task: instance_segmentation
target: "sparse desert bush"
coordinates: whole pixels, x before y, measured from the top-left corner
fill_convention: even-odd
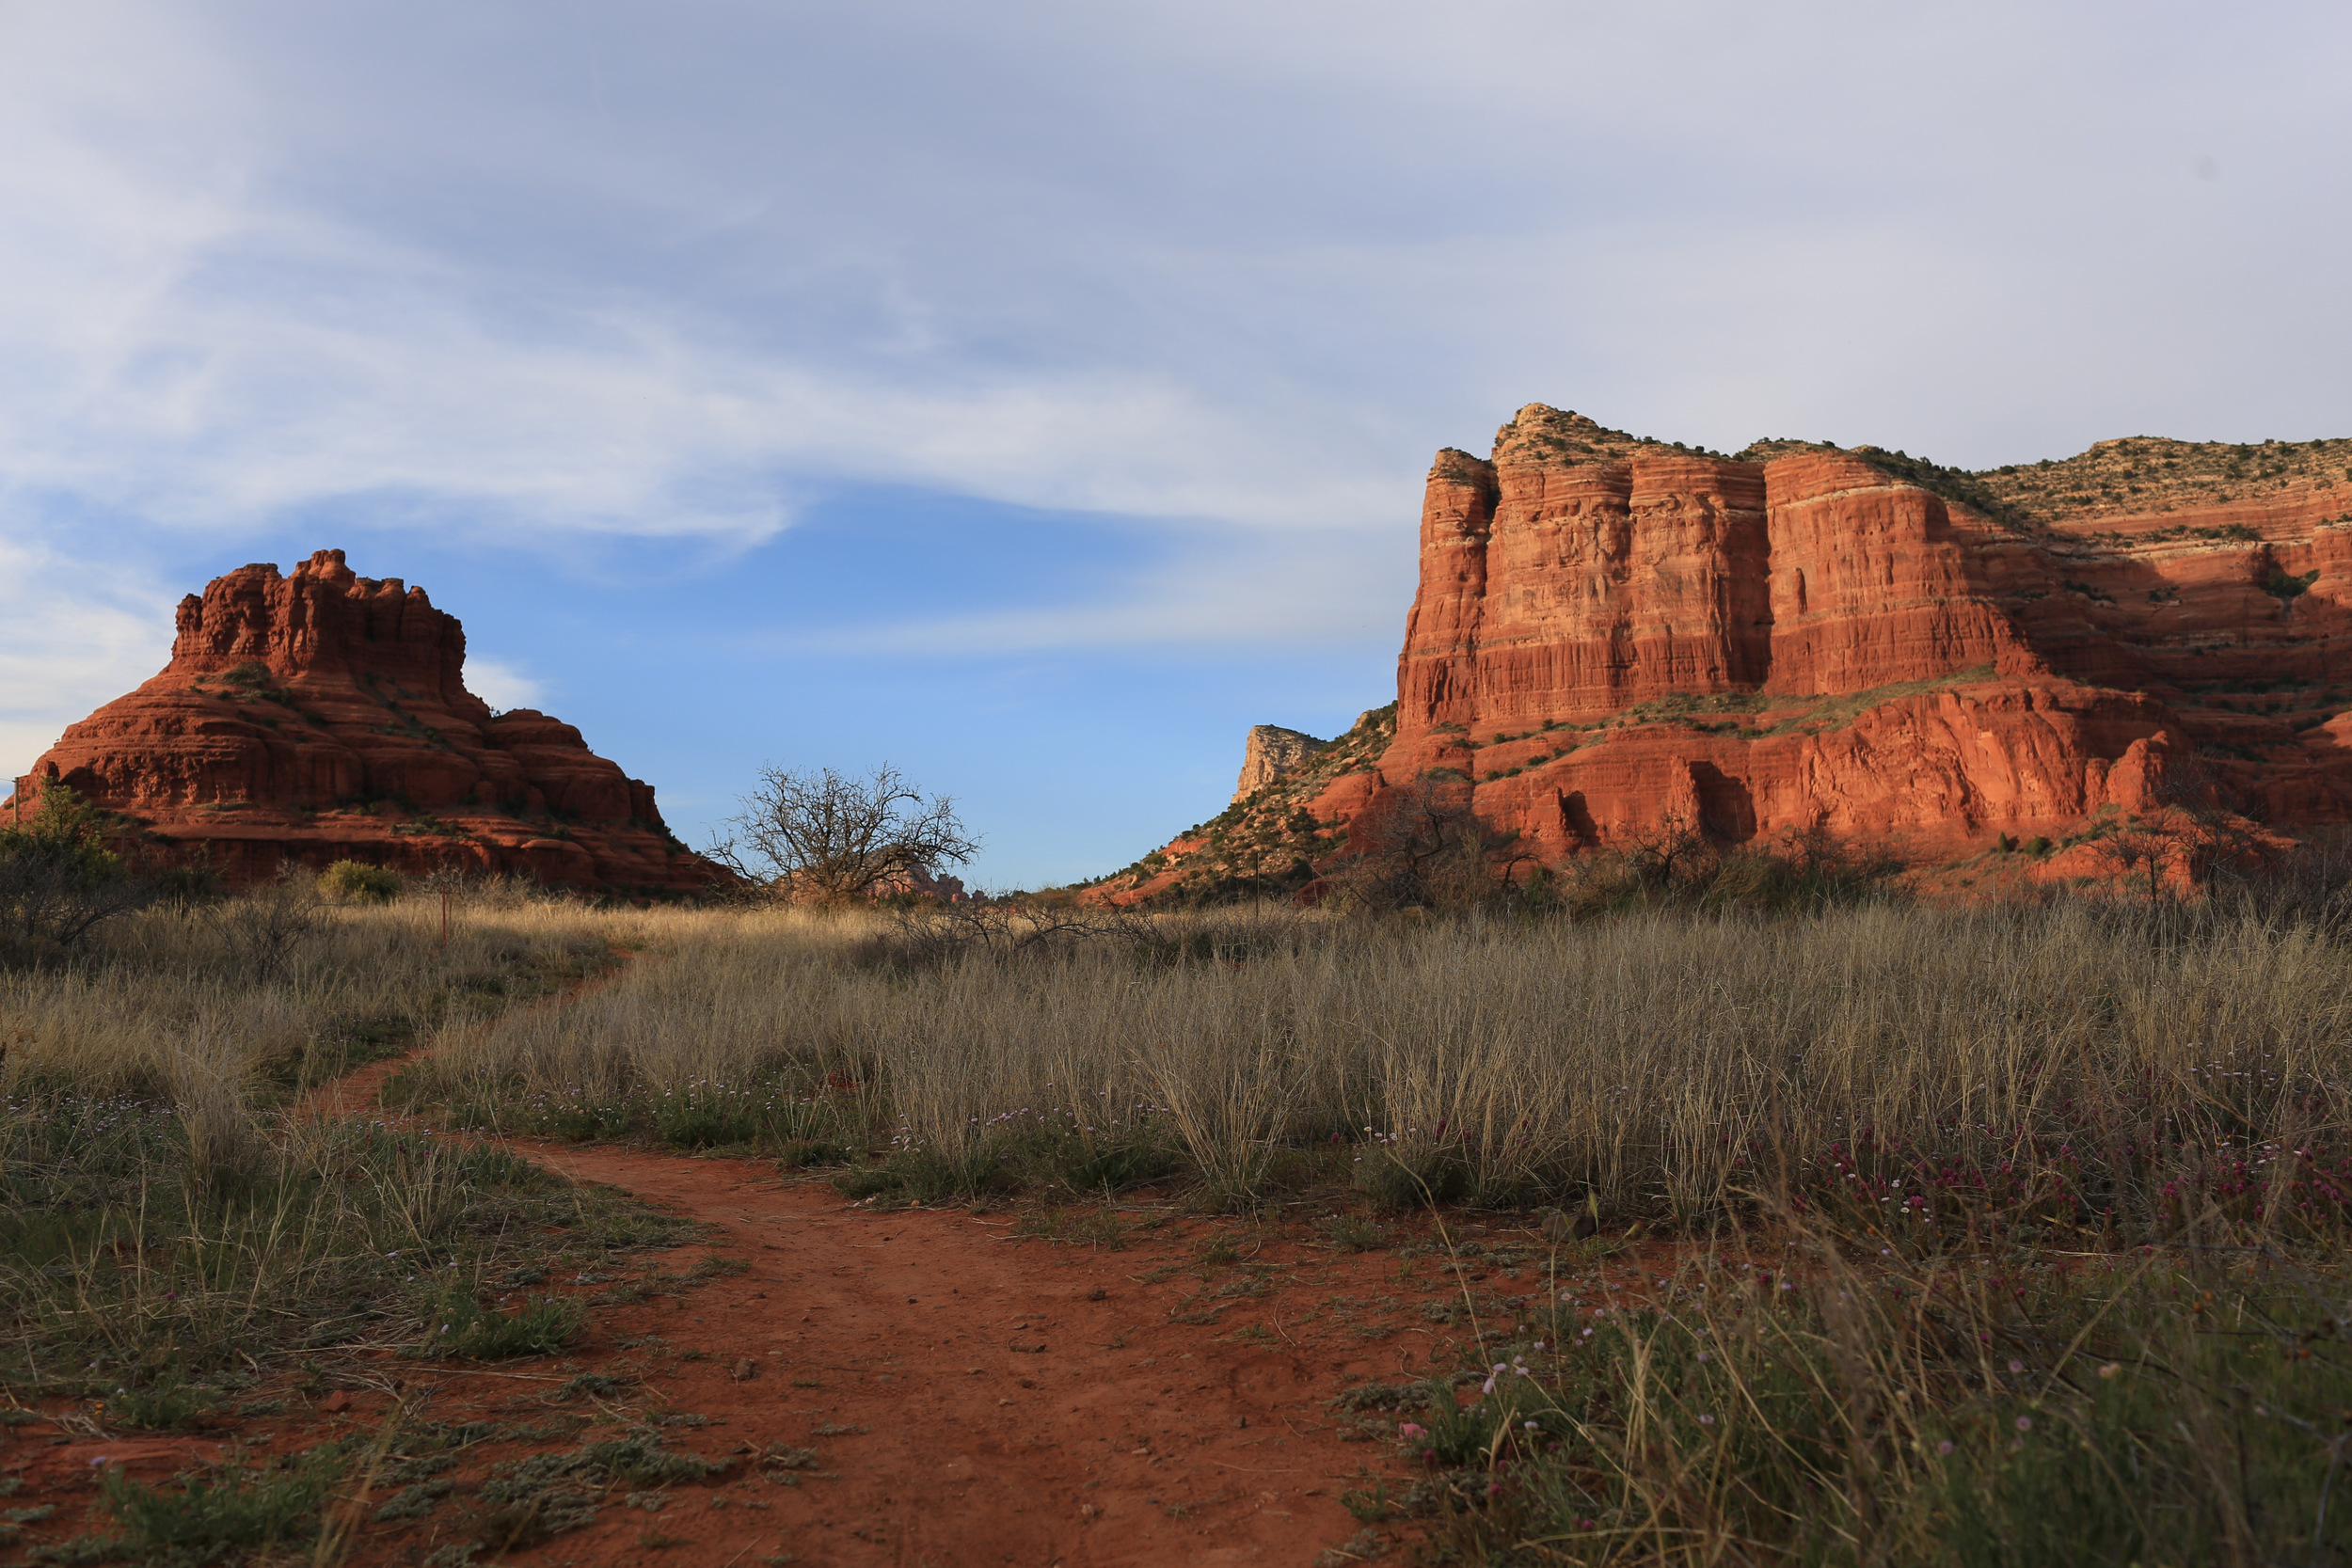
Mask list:
[[[1510,840],[1498,840],[1470,808],[1469,778],[1454,769],[1440,768],[1406,785],[1383,793],[1350,828],[1353,853],[1325,879],[1325,900],[1338,908],[1375,911],[1434,908],[1453,910],[1489,908],[1505,899],[1515,887],[1510,869],[1524,857]]]
[[[340,859],[318,875],[318,886],[323,893],[341,901],[355,903],[387,903],[398,898],[405,887],[405,879],[396,871],[357,861]]]
[[[586,1308],[575,1299],[554,1296],[537,1297],[512,1313],[485,1309],[471,1289],[458,1289],[442,1303],[415,1349],[421,1355],[485,1360],[556,1353],[576,1338],[586,1325]]]
[[[322,1509],[345,1460],[343,1455],[330,1449],[269,1463],[232,1462],[211,1475],[196,1474],[166,1487],[151,1487],[112,1468],[101,1478],[101,1504],[119,1526],[122,1533],[104,1549],[77,1560],[100,1561],[121,1558],[135,1561],[198,1564],[241,1560],[251,1551],[305,1545],[318,1534]]]
[[[1526,908],[1552,911],[1579,919],[1615,918],[1645,911],[1803,913],[1846,905],[1898,900],[1900,861],[1839,842],[1823,833],[1789,832],[1736,844],[1723,843],[1690,825],[1671,820],[1619,846],[1580,854],[1563,867],[1535,874],[1518,888],[1518,903]]]
[[[241,897],[221,900],[209,906],[209,911],[231,962],[252,981],[264,986],[278,977],[326,924],[317,887],[296,865],[289,864],[272,880],[249,890]]]
[[[156,879],[135,875],[108,844],[108,816],[67,786],[53,783],[41,793],[31,819],[0,825],[0,958],[37,958],[72,948],[101,926],[156,902],[167,891]]]

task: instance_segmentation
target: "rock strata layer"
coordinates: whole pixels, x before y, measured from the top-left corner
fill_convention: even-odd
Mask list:
[[[1234,809],[1104,885],[1107,896],[1148,895],[1204,871],[1237,875],[1234,847],[1319,865],[1346,842],[1346,826],[1399,789],[1450,792],[1537,864],[1687,826],[1731,843],[1794,830],[1871,842],[1917,862],[1965,854],[2004,838],[2060,837],[2098,816],[2193,800],[2287,829],[2352,821],[2352,440],[2229,448],[2143,438],[2104,443],[2070,461],[1965,474],[1880,449],[1767,441],[1733,458],[1612,432],[1580,415],[1533,404],[1501,429],[1488,458],[1442,450],[1428,473],[1420,530],[1420,585],[1406,620],[1392,722],[1374,753],[1360,723],[1344,767],[1308,763],[1273,800]]]
[[[1285,727],[1263,724],[1252,727],[1248,736],[1245,755],[1232,800],[1239,801],[1292,772],[1327,743],[1313,736]]]
[[[58,781],[141,826],[141,853],[170,861],[203,860],[234,886],[274,874],[285,860],[314,866],[350,858],[410,872],[453,869],[528,873],[554,885],[672,895],[703,887],[712,868],[668,834],[650,786],[588,749],[578,729],[531,708],[497,713],[463,685],[464,629],[417,587],[356,576],[340,550],[321,550],[285,576],[273,563],[242,566],[181,602],[171,661],[157,676],[68,729],[16,788],[22,801]]]

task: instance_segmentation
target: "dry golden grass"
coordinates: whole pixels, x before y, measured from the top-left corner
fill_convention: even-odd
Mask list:
[[[1873,903],[1789,919],[1654,912],[1601,923],[1327,918],[1274,911],[1168,916],[1025,952],[954,945],[879,920],[666,914],[639,921],[654,951],[593,996],[444,1035],[425,1085],[476,1115],[587,1135],[630,1127],[683,1142],[818,1140],[850,1195],[942,1196],[1014,1180],[1080,1188],[1174,1174],[1213,1204],[1251,1203],[1353,1177],[1375,1204],[1559,1202],[1549,1257],[1495,1254],[1500,1282],[1457,1250],[1467,1332],[1419,1381],[1351,1391],[1418,1475],[1347,1495],[1366,1523],[1418,1515],[1454,1560],[1530,1563],[2343,1561],[2352,1532],[2335,1492],[2352,1368],[2338,1352],[2352,1177],[2344,1095],[2352,1046],[2352,948],[2220,898],[2198,909],[2084,903],[1965,911]],[[1704,1240],[1651,1254],[1568,1228],[1589,1196],[1606,1218]]]
[[[2352,1017],[2352,946],[2242,903],[1948,911],[1870,903],[1785,918],[1650,911],[1610,921],[1334,917],[1259,909],[1104,922],[1091,932],[887,917],[461,904],[442,952],[437,901],[332,910],[282,943],[269,899],[123,922],[72,965],[0,974],[0,1304],[24,1329],[0,1382],[119,1399],[124,1418],[232,1392],[233,1348],[416,1342],[559,1225],[588,1253],[655,1239],[644,1217],[601,1211],[496,1148],[271,1115],[302,1083],[416,1040],[434,1047],[402,1088],[470,1122],[764,1148],[832,1164],[853,1194],[946,1196],[1021,1180],[1084,1190],[1172,1178],[1218,1206],[1353,1181],[1371,1203],[1561,1204],[1534,1288],[1461,1280],[1473,1341],[1385,1398],[1422,1479],[1406,1498],[1465,1560],[1585,1562],[2193,1560],[2342,1560],[2352,1511],[2331,1506],[2352,1368],[2335,1349],[2347,1301],[2338,1263],[2352,1205],[2344,1101]],[[1633,1279],[1565,1227],[1590,1198],[1607,1221],[1710,1237]],[[562,1006],[522,1006],[619,945],[637,957]],[[1375,1519],[1396,1501],[1381,1491],[1349,1504]],[[167,1367],[213,1380],[188,1396]]]
[[[848,1141],[892,1139],[967,1171],[986,1168],[991,1147],[1041,1129],[1092,1150],[1149,1124],[1212,1191],[1238,1199],[1258,1192],[1279,1149],[1325,1145],[1337,1132],[1375,1166],[1487,1202],[1598,1196],[1607,1210],[1699,1222],[1777,1175],[1758,1163],[1813,1157],[1867,1129],[1966,1164],[2015,1159],[2019,1138],[2047,1135],[2144,1148],[2211,1122],[2260,1143],[2339,1138],[2352,1022],[2352,955],[2328,939],[2252,914],[2074,905],[1970,911],[1879,905],[1776,921],[1662,914],[1596,924],[1461,921],[1364,923],[1257,912],[1162,917],[1158,946],[1115,937],[1014,958],[973,954],[906,965],[876,919],[667,912],[629,917],[649,956],[575,1006],[444,1028],[431,1069],[434,1092],[481,1106],[609,1102],[780,1085],[808,1123],[828,1104]],[[2136,1187],[2114,1196],[2150,1214],[2159,1195]]]
[[[455,901],[444,947],[438,899],[370,907],[324,906],[292,884],[193,911],[153,910],[117,921],[64,956],[0,976],[0,1314],[16,1326],[0,1364],[0,1387],[40,1393],[126,1388],[134,1425],[150,1392],[173,1406],[181,1379],[213,1376],[261,1352],[411,1338],[450,1295],[532,1251],[573,1247],[596,1256],[663,1235],[668,1227],[603,1196],[584,1196],[502,1150],[389,1132],[365,1118],[322,1120],[290,1111],[304,1086],[408,1045],[447,1020],[539,997],[610,962],[611,922],[577,906],[470,898]]]
[[[40,1085],[72,1085],[78,1093],[185,1096],[199,1078],[220,1081],[241,1094],[281,1092],[327,1076],[438,1022],[454,1008],[496,1004],[516,984],[518,970],[553,983],[600,965],[620,927],[608,916],[567,904],[455,901],[445,948],[437,898],[374,906],[306,905],[273,909],[265,896],[183,912],[154,908],[103,927],[69,961],[0,973],[0,1095]]]

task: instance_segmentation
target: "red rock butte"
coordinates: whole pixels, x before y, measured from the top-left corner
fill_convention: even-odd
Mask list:
[[[57,781],[140,826],[133,854],[154,862],[205,861],[231,885],[250,884],[290,860],[314,867],[347,858],[416,873],[445,869],[529,873],[550,884],[618,892],[673,895],[703,887],[712,868],[668,834],[650,787],[590,751],[576,728],[530,708],[497,713],[464,686],[465,636],[458,619],[433,607],[423,589],[355,575],[341,550],[320,550],[285,576],[273,564],[245,565],[181,602],[171,661],[158,675],[70,728],[19,784],[8,811]]]
[[[1428,475],[1420,531],[1420,586],[1406,620],[1392,721],[1383,711],[1263,792],[1104,884],[1104,896],[1138,897],[1289,847],[1311,863],[1341,847],[1343,828],[1406,785],[1463,792],[1480,819],[1545,863],[1682,823],[1732,842],[1799,829],[1874,843],[1917,862],[1967,854],[2005,835],[2058,837],[2109,807],[2128,814],[2185,792],[2284,830],[2352,821],[2352,440],[2229,445],[2139,437],[2101,443],[2076,458],[1968,474],[1878,449],[1765,441],[1732,458],[1609,431],[1580,415],[1533,404],[1500,430],[1489,458],[1442,450]],[[1311,835],[1279,826],[1303,809],[1320,827]]]

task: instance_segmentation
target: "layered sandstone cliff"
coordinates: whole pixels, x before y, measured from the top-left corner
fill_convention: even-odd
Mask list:
[[[1246,741],[1245,756],[1232,800],[1238,802],[1292,772],[1325,746],[1326,742],[1306,734],[1280,726],[1261,724],[1251,727]]]
[[[1318,866],[1343,850],[1347,825],[1397,790],[1449,792],[1536,864],[1681,825],[1733,842],[1796,829],[1867,839],[1920,861],[1963,853],[2001,837],[2059,836],[2093,816],[2193,797],[2283,828],[2352,821],[2352,441],[2231,448],[2139,438],[2103,444],[2071,462],[1962,474],[1892,451],[1763,442],[1734,457],[1634,437],[1537,404],[1502,428],[1488,458],[1443,450],[1428,476],[1420,535],[1421,576],[1399,661],[1394,727],[1376,755],[1304,770],[1272,799],[1239,807],[1108,885],[1110,896],[1147,895],[1200,875],[1245,876],[1224,844]]]
[[[164,860],[203,859],[234,885],[273,874],[285,859],[313,865],[351,858],[418,873],[440,868],[527,872],[551,883],[611,890],[683,893],[704,885],[711,868],[668,834],[649,786],[590,751],[576,728],[532,709],[497,713],[464,687],[465,637],[460,623],[400,580],[358,578],[339,550],[322,550],[283,576],[274,564],[246,565],[182,601],[171,661],[157,676],[69,729],[16,787],[24,800],[58,781],[144,827],[143,853]]]

